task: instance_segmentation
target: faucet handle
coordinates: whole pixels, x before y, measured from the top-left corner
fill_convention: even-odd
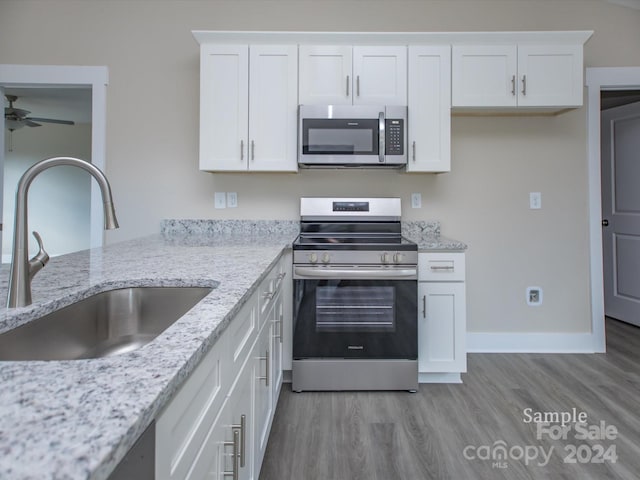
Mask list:
[[[40,235],[37,231],[32,231],[33,235],[38,243],[39,250],[37,254],[29,260],[29,277],[33,278],[37,272],[39,272],[48,262],[50,258],[48,254],[44,248],[42,239]]]

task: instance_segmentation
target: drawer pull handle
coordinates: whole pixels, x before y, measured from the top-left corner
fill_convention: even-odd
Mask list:
[[[430,266],[430,269],[433,271],[450,271],[454,270],[454,266]]]
[[[224,477],[228,477],[231,476],[233,480],[238,480],[239,476],[238,452],[239,448],[239,431],[234,429],[233,432],[233,442],[224,442],[225,446],[229,445],[233,446],[233,451],[232,456],[233,462],[232,471],[222,471]]]
[[[263,298],[270,300],[274,297],[275,293],[276,292],[270,291],[272,292],[266,292],[263,294]]]
[[[259,360],[265,360],[266,373],[265,376],[258,376],[257,379],[260,380],[265,380],[265,386],[269,386],[269,380],[270,358],[270,354],[268,349],[266,353],[265,357],[259,357]]]
[[[241,440],[239,446],[239,450],[240,466],[243,467],[245,466],[246,437],[245,432],[246,434],[246,415],[242,414],[240,418],[240,423],[231,425],[235,432],[240,431],[240,436]]]

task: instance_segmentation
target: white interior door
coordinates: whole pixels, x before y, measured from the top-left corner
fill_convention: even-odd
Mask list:
[[[601,121],[601,136],[603,247],[604,288],[605,300],[605,315],[640,326],[640,190],[637,185],[640,174],[640,102],[603,111]]]

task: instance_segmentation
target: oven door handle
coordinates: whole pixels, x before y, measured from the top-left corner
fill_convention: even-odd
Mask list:
[[[367,269],[363,268],[351,269],[304,267],[296,266],[294,269],[294,275],[296,279],[312,279],[323,278],[342,279],[346,280],[351,279],[409,279],[417,279],[417,268],[379,269]]]

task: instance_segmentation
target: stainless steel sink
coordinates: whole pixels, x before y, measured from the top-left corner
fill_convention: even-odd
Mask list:
[[[205,287],[135,287],[102,292],[39,318],[0,335],[0,360],[66,360],[104,357],[129,352],[150,342],[189,310],[213,289]]]

